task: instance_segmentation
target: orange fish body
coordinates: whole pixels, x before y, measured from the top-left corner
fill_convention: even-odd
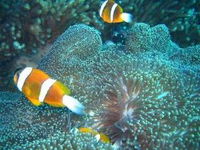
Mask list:
[[[47,74],[41,70],[29,67],[27,67],[22,70],[14,75],[14,81],[20,91],[22,91],[27,98],[35,105],[38,106],[42,104],[42,103],[46,103],[52,106],[59,107],[63,107],[67,106],[69,109],[78,114],[82,114],[83,112],[84,106],[77,101],[77,100],[70,96],[69,97],[70,91],[65,85],[58,81],[53,79]]]
[[[127,13],[123,13],[123,9],[116,3],[115,4],[114,0],[106,0],[101,6],[99,13],[101,18],[106,22],[109,23],[116,23],[125,22],[123,21],[127,22],[131,22],[132,20],[132,15]]]

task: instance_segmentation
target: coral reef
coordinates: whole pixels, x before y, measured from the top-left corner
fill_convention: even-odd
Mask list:
[[[124,1],[120,1],[125,8],[128,12],[132,12],[133,15],[134,13],[135,21],[138,22],[142,22],[147,23],[151,25],[164,24],[166,24],[170,31],[172,36],[173,40],[174,41],[183,47],[185,47],[191,45],[199,44],[200,43],[199,39],[200,35],[200,24],[199,26],[200,11],[199,7],[200,3],[198,0],[190,1],[184,0],[172,1],[174,0],[167,1],[161,0],[157,1],[151,0],[122,0]]]
[[[1,51],[4,53],[1,53],[0,58],[6,60],[11,56],[30,54],[36,53],[43,46],[44,46],[53,39],[59,34],[68,26],[73,23],[77,19],[71,19],[79,13],[78,9],[77,11],[71,10],[71,8],[76,7],[84,6],[84,1],[80,0],[81,1],[69,1],[69,2],[62,0],[50,1],[38,0],[30,2],[23,0],[19,2],[15,0],[7,1],[3,0],[1,3],[2,10],[1,16],[2,14],[1,21],[1,28],[3,29],[1,35],[0,40],[4,42],[1,43]],[[81,11],[85,11],[86,7],[81,7],[84,9],[79,9],[81,13]],[[67,21],[72,20],[69,22]]]
[[[16,56],[23,55],[39,53],[37,52],[42,50],[43,47],[50,42],[55,39],[55,37],[62,33],[69,26],[78,22],[82,22],[86,24],[92,24],[99,28],[102,24],[97,18],[98,2],[87,2],[83,0],[73,0],[69,1],[63,0],[52,0],[48,1],[40,0],[29,2],[25,0],[18,2],[15,0],[7,1],[3,0],[1,3],[1,21],[0,19],[2,29],[0,39],[2,42],[0,46],[1,54],[0,56],[1,60],[9,60]],[[93,4],[89,3],[95,3]]]
[[[61,35],[48,50],[49,52],[41,61],[37,66],[46,72],[54,78],[60,80],[71,89],[73,96],[86,106],[87,115],[82,117],[73,115],[69,118],[69,113],[67,108],[56,108],[48,106],[35,107],[23,97],[19,94],[5,93],[0,93],[0,114],[1,118],[0,123],[0,148],[4,149],[55,148],[59,149],[65,146],[70,149],[114,149],[112,148],[123,149],[192,149],[197,150],[199,147],[200,136],[199,121],[199,107],[200,103],[199,98],[199,91],[200,81],[199,70],[200,59],[199,55],[200,49],[199,45],[183,49],[171,41],[168,29],[165,25],[159,25],[152,27],[143,23],[139,23],[134,25],[126,36],[125,45],[117,44],[110,42],[103,44],[99,32],[93,28],[82,24],[72,26]],[[91,127],[98,131],[108,135],[113,145],[97,142],[94,136],[87,134],[81,134],[74,129],[80,127]]]
[[[22,67],[24,63],[36,65],[39,61],[48,48],[45,47],[52,43],[51,42],[67,28],[71,25],[78,23],[84,23],[88,25],[91,25],[98,29],[102,34],[103,41],[110,40],[120,43],[124,42],[124,36],[131,25],[123,23],[119,25],[117,24],[107,24],[102,21],[98,13],[101,1],[81,0],[51,0],[47,1],[43,0],[30,1],[24,0],[19,1],[15,0],[2,0],[0,3],[0,26],[2,30],[0,32],[0,66],[4,72],[0,72],[0,80],[3,80],[3,84],[0,85],[0,89],[13,90],[12,85],[9,81],[12,75],[10,73],[17,68]],[[152,25],[156,25],[161,23],[166,24],[172,34],[172,38],[180,45],[184,47],[191,45],[199,44],[200,31],[199,20],[200,16],[199,7],[199,1],[195,0],[191,1],[167,1],[161,0],[156,2],[152,0],[124,0],[119,2],[126,12],[129,12],[133,14],[135,18],[135,22],[144,22]]]
[[[0,25],[1,29],[0,40],[0,65],[4,72],[0,72],[0,78],[4,82],[0,86],[1,89],[14,90],[12,87],[14,85],[9,82],[12,76],[10,73],[20,67],[23,67],[23,65],[32,64],[36,65],[42,57],[48,48],[46,48],[53,40],[67,28],[71,25],[77,23],[81,23],[90,24],[95,26],[102,30],[104,28],[103,24],[98,17],[98,11],[99,3],[101,3],[97,1],[73,0],[68,1],[64,0],[53,0],[47,1],[43,0],[29,1],[24,0],[20,1],[13,0],[9,1],[3,0],[0,3]]]
[[[2,41],[0,48],[3,53],[1,53],[0,58],[5,60],[12,59],[13,56],[24,54],[33,54],[38,52],[38,50],[49,42],[71,25],[80,22],[92,25],[101,31],[103,31],[104,39],[111,39],[107,37],[111,32],[113,26],[105,25],[98,16],[98,11],[100,3],[96,1],[74,0],[69,1],[61,0],[52,0],[48,1],[40,0],[29,2],[25,0],[18,2],[14,0],[9,1],[3,0],[1,2],[1,28],[2,28],[0,40]],[[184,1],[180,6],[178,1],[165,2],[161,0],[157,2],[151,1],[134,1],[126,0],[121,4],[127,11],[133,13],[137,22],[146,22],[152,25],[163,23],[167,25],[175,36],[175,39],[185,40],[184,42],[180,41],[179,43],[183,43],[186,42],[190,44],[194,44],[199,42],[199,28],[198,19],[200,14],[198,9],[199,1]],[[176,9],[180,10],[177,13]]]
[[[97,131],[104,132],[109,135],[114,145],[120,149],[189,149],[198,149],[200,140],[199,129],[199,91],[200,82],[199,69],[199,45],[183,49],[171,41],[168,29],[165,25],[160,25],[153,27],[143,23],[139,23],[134,25],[127,35],[126,45],[116,45],[113,43],[109,43],[102,45],[97,33],[91,28],[81,25],[73,26],[60,36],[50,49],[50,53],[39,62],[39,68],[44,70],[59,79],[71,88],[75,97],[76,97],[85,104],[89,115],[84,118],[80,124],[83,126],[95,127]],[[80,31],[84,31],[89,33],[95,33],[92,37],[94,43],[92,45],[90,40],[75,40],[69,43],[67,39],[72,32],[75,39],[81,36]],[[133,95],[132,101],[127,100]],[[73,52],[75,57],[69,57]],[[130,134],[123,134],[130,130]],[[115,109],[120,108],[116,112]],[[87,57],[87,52],[90,57]],[[137,82],[141,84],[134,84]],[[91,36],[91,34],[86,35]]]

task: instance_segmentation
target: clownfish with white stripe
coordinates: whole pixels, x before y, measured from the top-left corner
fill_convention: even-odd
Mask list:
[[[110,23],[117,23],[124,22],[124,21],[129,23],[132,22],[132,15],[128,13],[124,13],[122,8],[117,3],[116,4],[114,0],[107,0],[103,2],[100,8],[99,15],[100,13],[100,16],[105,22]]]
[[[29,67],[24,67],[26,68],[17,71],[14,76],[14,81],[17,86],[18,89],[36,106],[38,106],[42,104],[42,103],[46,103],[52,106],[57,107],[65,107],[65,106],[73,112],[79,115],[81,115],[85,114],[84,111],[85,107],[76,99],[70,96],[69,97],[70,92],[69,88],[68,88],[62,83],[61,82],[51,78],[49,75],[42,71],[38,69]]]
[[[99,140],[105,143],[111,143],[110,138],[106,135],[104,133],[95,131],[95,130],[89,127],[82,127],[78,129],[81,133],[89,133],[93,135],[93,137],[94,135],[98,142]]]

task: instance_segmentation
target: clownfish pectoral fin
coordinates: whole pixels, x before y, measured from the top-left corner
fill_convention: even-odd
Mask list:
[[[129,23],[131,23],[133,20],[133,16],[131,14],[127,13],[122,13],[121,15],[121,19],[126,22]]]
[[[31,102],[32,104],[36,106],[40,106],[42,104],[41,101],[40,103],[38,99],[34,99],[34,98],[27,97]]]
[[[79,101],[72,97],[67,95],[64,95],[63,98],[63,104],[69,108],[67,109],[69,109],[73,112],[79,115],[81,115],[85,114],[84,110],[85,108]]]

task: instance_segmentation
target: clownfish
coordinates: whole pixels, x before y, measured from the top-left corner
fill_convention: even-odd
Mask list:
[[[123,13],[123,9],[116,3],[115,2],[114,0],[105,0],[107,1],[103,2],[100,8],[99,15],[100,13],[100,16],[105,22],[110,23],[117,23],[124,22],[124,21],[129,23],[132,22],[132,15],[128,13]]]
[[[108,136],[102,133],[100,133],[96,131],[91,128],[87,127],[83,127],[79,128],[79,131],[83,133],[89,133],[93,135],[94,137],[95,135],[95,137],[99,142],[99,140],[105,143],[111,143],[111,142]]]
[[[52,106],[59,107],[65,107],[65,106],[73,112],[79,115],[85,114],[84,113],[84,106],[76,99],[70,96],[69,97],[70,92],[69,88],[68,88],[62,83],[56,80],[51,78],[49,75],[39,69],[28,67],[25,68],[17,71],[14,76],[14,82],[19,90],[32,102],[35,106],[38,106],[42,104],[42,103],[46,103]]]

